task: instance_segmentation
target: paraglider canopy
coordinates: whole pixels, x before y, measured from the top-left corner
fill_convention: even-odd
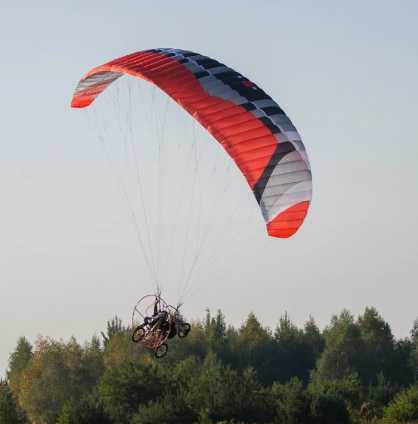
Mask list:
[[[75,91],[71,105],[76,108],[82,108],[90,105],[100,93],[121,76],[127,74],[144,79],[157,86],[178,103],[209,131],[231,157],[244,175],[261,209],[270,236],[284,238],[289,237],[296,233],[304,221],[311,201],[312,187],[310,164],[300,136],[293,124],[278,104],[257,85],[236,71],[213,59],[190,51],[168,48],[142,51],[118,58],[93,69],[80,81]]]

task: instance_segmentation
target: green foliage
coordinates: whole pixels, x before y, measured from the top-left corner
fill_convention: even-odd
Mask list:
[[[256,378],[255,372],[251,369],[247,369],[240,373],[221,363],[214,354],[210,353],[205,360],[197,377],[192,381],[189,389],[186,395],[186,399],[199,414],[207,414],[207,417],[215,422],[223,420],[228,420],[235,419],[239,421],[252,422],[265,422],[265,416],[269,414],[263,390]]]
[[[7,375],[11,389],[16,397],[19,395],[21,383],[21,376],[23,372],[30,362],[33,356],[33,349],[31,345],[25,337],[19,337],[16,348],[9,358],[9,366],[8,370]]]
[[[326,392],[324,393],[318,393],[312,398],[311,405],[311,415],[313,424],[348,424],[350,420],[348,410],[343,399],[333,393]]]
[[[385,410],[383,424],[414,423],[418,421],[418,386],[414,386],[406,390],[405,390],[398,394]]]
[[[361,406],[361,381],[356,373],[349,374],[339,379],[327,380],[320,378],[314,373],[312,381],[308,387],[308,391],[311,401],[311,409],[312,419],[314,423],[322,423],[321,420],[325,420],[324,423],[332,422],[332,419],[339,423],[346,423],[350,415],[355,415]],[[328,421],[328,416],[331,421]]]
[[[367,308],[357,320],[346,310],[333,318],[322,334],[311,317],[301,329],[295,325],[286,313],[281,316],[274,331],[262,326],[254,314],[250,314],[242,326],[237,329],[227,325],[221,310],[213,317],[208,310],[204,321],[192,323],[192,330],[187,338],[170,340],[169,354],[159,361],[147,349],[131,342],[131,330],[124,327],[117,316],[108,322],[103,344],[96,336],[82,346],[73,339],[67,342],[39,338],[34,348],[22,337],[9,359],[8,380],[0,384],[0,424],[28,423],[34,424],[150,424],[154,423],[193,424],[328,424],[388,424],[416,420],[417,388],[409,388],[418,377],[418,320],[414,325],[409,339],[395,340],[388,325],[373,308]]]
[[[413,324],[413,326],[410,333],[411,335],[411,340],[414,345],[418,346],[418,319],[417,317]]]
[[[233,393],[237,379],[237,373],[221,364],[214,354],[209,354],[203,364],[201,371],[197,377],[192,383],[188,395],[194,409],[207,411],[211,419],[216,420],[233,417],[235,412]]]
[[[221,351],[224,346],[226,333],[226,329],[225,318],[221,311],[218,310],[216,317],[211,317],[210,311],[207,310],[204,329],[205,334],[208,347],[215,352]]]
[[[145,405],[141,405],[137,413],[133,417],[131,421],[132,424],[154,424],[165,423],[178,422],[176,417],[167,401],[159,401],[151,402]],[[175,421],[170,421],[174,419]]]
[[[65,402],[62,408],[57,424],[112,424],[111,420],[105,413],[96,395],[88,396],[78,401],[69,401]]]
[[[269,329],[262,326],[253,313],[250,313],[247,319],[238,332],[231,329],[228,330],[228,335],[230,339],[230,355],[227,361],[231,366],[242,370],[248,367],[252,367],[256,370],[258,375],[263,382],[272,382],[271,370],[274,369],[273,363],[275,362],[276,350],[274,340]]]
[[[314,373],[312,381],[308,388],[313,398],[318,393],[325,393],[339,398],[345,401],[350,408],[358,407],[360,403],[361,390],[362,388],[360,379],[356,373],[352,373],[339,379],[325,380],[316,376],[318,375]]]
[[[131,421],[132,424],[158,424],[162,423],[171,424],[192,424],[196,422],[197,417],[195,412],[187,405],[182,397],[167,395],[159,401],[151,402],[147,404],[141,404],[137,413],[133,417]]]
[[[98,387],[100,397],[103,403],[105,412],[116,422],[128,422],[137,410],[139,405],[154,400],[158,400],[163,394],[163,389],[167,380],[162,369],[158,364],[141,362],[127,362],[113,368],[108,368],[100,379]]]
[[[293,378],[286,384],[274,383],[271,390],[272,403],[274,408],[275,424],[299,424],[308,422],[309,418],[309,399],[302,383],[297,377]]]
[[[410,365],[412,370],[413,380],[413,381],[418,383],[418,317],[414,322],[413,327],[411,331],[411,341],[412,347],[410,357]]]
[[[367,406],[369,415],[380,418],[382,417],[384,408],[392,399],[395,396],[397,387],[392,385],[384,376],[381,372],[376,378],[376,382],[368,387],[367,392]]]
[[[390,378],[396,376],[396,370],[393,369],[395,350],[394,338],[388,323],[384,321],[375,308],[366,308],[364,314],[358,318],[358,323],[364,344],[364,348],[362,354],[363,358],[362,369],[356,370],[362,372],[363,381],[371,384],[380,373]]]
[[[25,424],[24,413],[19,409],[14,400],[9,386],[6,381],[0,381],[0,423],[9,424]]]
[[[344,311],[338,316],[334,316],[331,321],[331,325],[327,327],[324,332],[325,340],[325,348],[319,360],[317,367],[317,378],[324,380],[337,380],[358,371],[361,376],[364,368],[363,363],[363,354],[365,350],[365,346],[359,326],[354,322],[354,318],[348,311]]]
[[[98,364],[101,360],[96,358],[100,352],[95,352],[96,346],[88,346],[84,349],[73,339],[66,343],[40,338],[37,342],[35,351],[32,358],[20,375],[20,389],[18,393],[18,399],[19,403],[32,421],[48,424],[56,422],[65,403],[71,401],[77,401],[94,388],[103,369]]]
[[[348,311],[344,311],[337,317],[333,317],[330,326],[324,331],[325,341],[325,349],[318,362],[317,371],[318,377],[327,380],[333,380],[341,378],[354,372],[358,374],[364,385],[374,384],[378,375],[382,374],[386,378],[398,385],[409,385],[413,380],[413,374],[411,368],[412,345],[410,341],[406,340],[395,341],[388,323],[386,323],[374,308],[366,308],[365,312],[355,321],[353,316]]]
[[[118,334],[122,333],[126,330],[122,324],[122,320],[117,316],[114,316],[111,320],[107,322],[106,334],[102,331],[101,333],[105,347],[107,345],[112,338],[114,336]]]
[[[28,363],[32,358],[33,355],[32,350],[32,346],[25,337],[19,337],[16,348],[14,352],[10,356],[9,360],[9,364],[8,377],[16,373],[18,373],[24,370]]]
[[[88,387],[94,387],[104,371],[104,357],[102,349],[101,351],[100,341],[97,337],[93,337],[90,342],[85,344],[83,351],[82,360],[81,364],[82,368],[84,384]]]
[[[280,319],[274,335],[276,353],[274,367],[276,371],[274,374],[274,380],[285,382],[296,376],[306,384],[309,379],[309,374],[314,367],[316,361],[323,349],[324,341],[312,317],[305,325],[304,330],[297,328],[291,321],[286,312]],[[286,364],[285,368],[282,364]]]
[[[415,348],[411,341],[407,339],[402,339],[395,342],[394,357],[393,355],[392,366],[390,377],[391,381],[399,386],[407,386],[412,384],[415,382],[418,375],[418,369],[413,359],[414,358]]]
[[[320,355],[323,351],[325,346],[325,340],[315,322],[314,318],[310,316],[304,327],[304,338],[310,352],[310,361],[309,366],[310,365],[309,369],[314,369],[315,361]]]
[[[145,351],[131,341],[131,331],[125,331],[113,335],[109,342],[105,346],[104,350],[103,361],[105,369],[118,367],[118,366],[134,360],[137,360],[144,356]]]

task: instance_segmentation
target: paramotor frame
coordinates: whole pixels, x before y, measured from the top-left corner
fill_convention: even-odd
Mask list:
[[[183,338],[187,336],[191,327],[183,318],[180,312],[180,304],[176,307],[169,304],[162,298],[160,294],[143,296],[134,307],[132,315],[132,326],[133,330],[132,337],[133,342],[142,344],[145,347],[153,351],[157,358],[164,357],[168,350],[167,340],[177,334],[179,338]],[[151,319],[157,314],[163,317],[163,319]]]

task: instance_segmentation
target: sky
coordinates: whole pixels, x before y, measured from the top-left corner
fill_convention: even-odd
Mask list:
[[[135,191],[132,156],[124,155],[124,124],[135,122],[141,169],[149,201],[151,251],[160,268],[159,281],[170,301],[175,302],[185,275],[176,270],[184,257],[192,263],[193,247],[184,255],[182,250],[201,240],[200,224],[207,227],[209,236],[204,258],[195,273],[182,308],[189,318],[203,318],[206,309],[222,309],[229,324],[240,325],[251,310],[263,323],[273,328],[284,311],[300,326],[312,315],[322,329],[334,314],[347,307],[355,316],[374,305],[399,337],[407,337],[418,312],[418,202],[417,198],[418,166],[417,122],[418,100],[418,54],[417,2],[368,1],[335,2],[245,1],[178,2],[82,1],[60,2],[46,0],[38,2],[8,2],[2,6],[0,18],[0,93],[0,192],[2,197],[0,218],[0,375],[4,373],[9,355],[21,335],[34,342],[38,335],[67,339],[73,335],[83,342],[104,328],[106,320],[117,314],[127,323],[136,300],[154,288],[136,237],[135,223],[117,185],[120,176],[131,192]],[[200,52],[229,65],[262,86],[287,112],[303,137],[312,165],[314,194],[309,216],[300,231],[289,240],[267,238],[255,201],[240,175],[206,133],[159,92],[135,81],[127,81],[105,94],[92,111],[70,109],[69,104],[77,80],[92,67],[130,52],[157,47],[174,47]],[[160,142],[168,146],[160,168],[154,164]],[[159,203],[159,180],[167,194],[164,203]],[[112,157],[110,162],[101,137],[104,131]],[[144,215],[135,222],[145,238]],[[135,106],[129,110],[126,99],[133,93]],[[186,178],[201,163],[196,180]],[[171,171],[157,181],[155,176],[166,167]],[[171,251],[164,250],[172,234],[175,241]],[[117,122],[114,111],[121,103],[121,119]],[[161,215],[154,216],[158,204]]]

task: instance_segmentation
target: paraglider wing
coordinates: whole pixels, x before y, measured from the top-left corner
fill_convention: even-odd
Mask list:
[[[100,93],[110,84],[125,73],[151,82],[164,91],[205,127],[224,148],[235,162],[245,177],[255,196],[264,217],[269,235],[284,238],[292,236],[302,224],[307,213],[311,199],[312,190],[310,166],[305,149],[297,130],[281,108],[262,89],[239,73],[211,58],[185,50],[165,48],[137,52],[111,61],[93,69],[80,81],[76,89],[71,103],[72,107],[81,108],[89,106]]]

